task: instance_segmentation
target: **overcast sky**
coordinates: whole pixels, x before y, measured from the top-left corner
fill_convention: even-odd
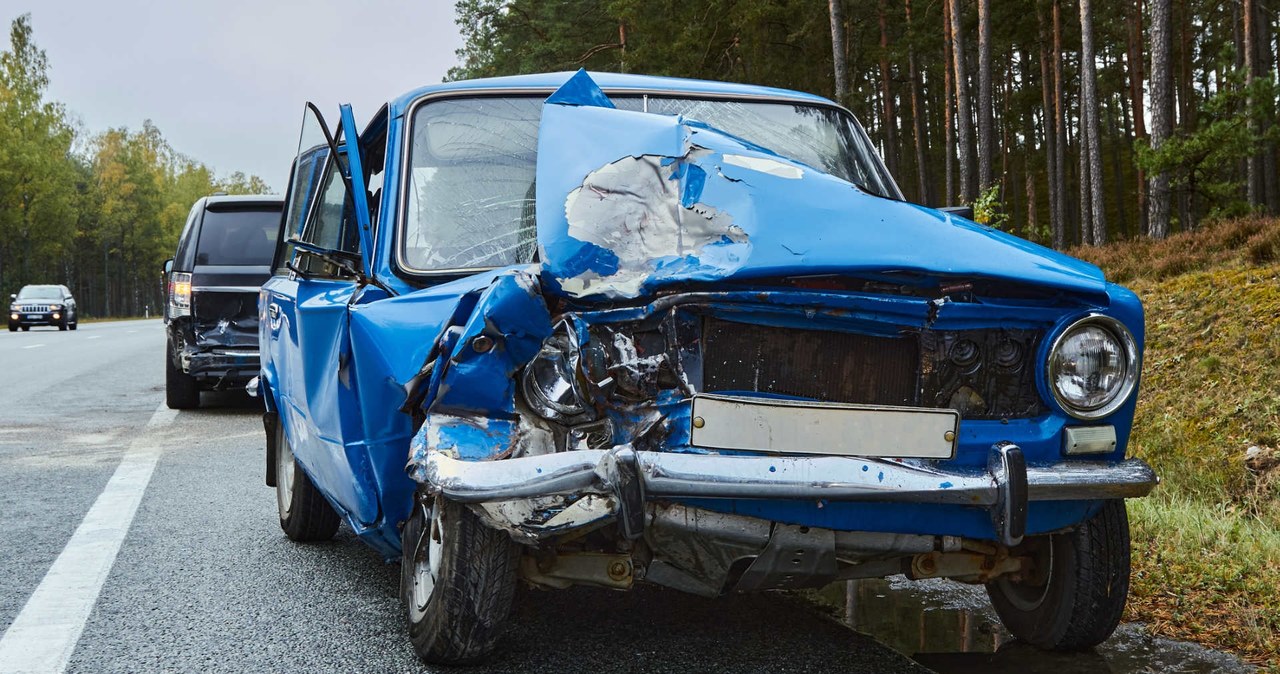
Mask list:
[[[295,152],[304,102],[315,101],[335,127],[338,103],[351,102],[360,126],[386,101],[410,89],[438,82],[456,61],[454,52],[461,44],[450,0],[267,0],[157,1],[137,0],[0,0],[0,17],[5,21],[4,48],[8,47],[8,23],[22,13],[31,13],[35,40],[46,52],[50,67],[49,98],[63,103],[93,134],[119,125],[135,129],[150,118],[175,149],[212,167],[221,176],[236,170],[260,176],[277,191],[285,190],[289,165]]]

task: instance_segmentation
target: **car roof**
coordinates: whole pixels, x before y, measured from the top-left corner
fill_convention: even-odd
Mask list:
[[[589,72],[590,77],[605,91],[666,92],[711,95],[731,97],[775,98],[806,101],[819,104],[834,105],[829,99],[808,93],[764,86],[705,80],[600,72]],[[408,92],[390,102],[390,112],[393,117],[401,115],[413,101],[424,95],[433,93],[487,89],[536,90],[556,89],[577,73],[573,71],[465,80],[426,86]]]
[[[203,198],[206,205],[258,204],[283,206],[283,197],[279,195],[217,195],[213,196],[208,196]]]

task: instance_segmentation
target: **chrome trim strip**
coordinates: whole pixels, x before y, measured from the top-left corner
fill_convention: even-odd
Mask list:
[[[193,286],[190,291],[194,292],[246,292],[257,293],[261,290],[261,286]]]
[[[647,495],[659,497],[814,499],[994,506],[999,502],[999,477],[985,470],[945,471],[924,464],[855,457],[784,457],[687,454],[616,449],[612,450],[582,450],[491,461],[465,461],[431,450],[425,459],[425,484],[453,500],[472,503],[509,500],[575,492],[609,493],[615,481],[611,476],[617,465],[635,459]],[[1042,501],[1128,498],[1144,496],[1159,482],[1152,468],[1137,458],[1118,463],[1073,461],[1027,468],[1028,501]]]

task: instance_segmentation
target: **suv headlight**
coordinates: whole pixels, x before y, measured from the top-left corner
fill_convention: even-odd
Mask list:
[[[1049,386],[1060,406],[1069,414],[1083,420],[1099,419],[1112,413],[1127,401],[1134,391],[1140,366],[1136,343],[1130,331],[1120,322],[1107,316],[1092,315],[1077,321],[1060,334],[1052,346],[1048,360],[1047,375]]]
[[[170,317],[190,316],[191,311],[191,298],[192,290],[191,281],[192,273],[174,272],[170,274],[169,291]]]
[[[522,387],[526,402],[538,414],[550,420],[561,420],[583,414],[588,408],[580,389],[577,377],[578,354],[575,346],[565,333],[557,333],[545,340],[538,354],[525,366],[522,376]]]

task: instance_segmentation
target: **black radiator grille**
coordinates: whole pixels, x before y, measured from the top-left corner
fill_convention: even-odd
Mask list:
[[[704,321],[703,381],[706,392],[748,392],[767,393],[836,402],[890,405],[915,405],[918,397],[919,348],[916,336],[882,337],[851,333],[774,327],[732,322],[708,317]]]
[[[1001,329],[954,331],[915,330],[896,336],[876,336],[854,333],[757,325],[703,317],[702,381],[705,392],[752,392],[845,403],[953,408],[969,419],[1032,418],[1048,411],[1036,390],[1034,361],[1042,334],[1037,330]]]

